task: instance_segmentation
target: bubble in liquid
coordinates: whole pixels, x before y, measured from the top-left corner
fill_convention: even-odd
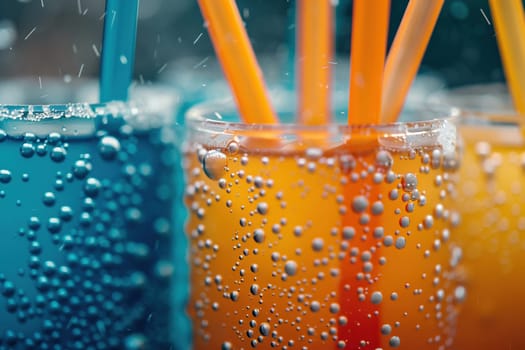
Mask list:
[[[322,250],[324,245],[324,240],[321,238],[315,238],[312,242],[312,249],[317,252]]]
[[[73,175],[78,179],[84,179],[88,174],[91,170],[92,167],[90,163],[82,159],[81,159],[79,160],[78,160],[74,163],[72,171],[73,171]]]
[[[251,294],[256,295],[258,295],[259,291],[259,285],[257,284],[253,284],[250,286],[250,290]]]
[[[266,215],[268,212],[268,204],[265,202],[260,202],[262,203],[258,203],[257,208],[257,212],[262,215]]]
[[[393,164],[393,159],[391,155],[388,151],[382,150],[377,153],[376,158],[376,165],[382,167],[391,168]]]
[[[406,240],[405,237],[399,236],[401,237],[397,237],[395,242],[395,246],[397,249],[401,249],[405,248],[406,244]]]
[[[111,160],[115,158],[119,151],[120,151],[121,147],[120,143],[118,139],[112,136],[105,136],[100,139],[98,146],[98,149],[102,158],[106,160]]]
[[[384,235],[384,228],[382,227],[375,227],[373,233],[374,238],[382,238]]]
[[[407,173],[402,179],[402,185],[403,189],[407,192],[411,192],[415,189],[416,189],[418,183],[416,175],[412,173]]]
[[[33,217],[30,217],[28,225],[31,230],[38,230],[40,227],[41,226],[39,218],[35,216],[31,216]]]
[[[12,178],[11,173],[9,170],[3,169],[1,170],[0,171],[0,182],[6,184],[10,182]]]
[[[265,236],[265,234],[263,230],[261,229],[256,229],[254,232],[253,239],[254,237],[255,242],[260,243],[264,242]]]
[[[240,296],[238,291],[232,291],[230,294],[230,299],[233,301],[238,301],[239,297]]]
[[[298,268],[298,266],[296,262],[292,260],[288,260],[285,264],[285,271],[289,276],[293,276],[296,275]]]
[[[392,200],[397,200],[399,196],[399,191],[398,193],[397,189],[394,189],[389,192],[389,199]]]
[[[341,167],[344,172],[348,172],[352,170],[356,167],[356,161],[354,157],[350,155],[344,155],[340,157],[340,159]]]
[[[33,144],[31,143],[26,142],[22,144],[20,148],[20,154],[25,158],[29,158],[33,156],[35,152],[35,148]]]
[[[368,201],[366,197],[364,196],[355,196],[352,202],[352,210],[353,208],[354,212],[359,213],[363,212],[368,206]]]
[[[377,292],[373,292],[371,296],[371,302],[376,305],[381,303],[383,299],[382,293],[379,291],[375,291]]]
[[[463,286],[457,286],[454,291],[454,299],[458,302],[463,302],[465,299],[467,295],[467,292],[465,287]]]
[[[321,306],[319,302],[317,301],[312,301],[310,305],[310,310],[313,312],[318,312],[320,310]]]
[[[269,323],[265,322],[264,322],[259,326],[259,330],[261,334],[261,335],[266,336],[270,335],[270,333],[271,327]]]
[[[50,217],[52,218],[49,218],[47,227],[49,232],[52,233],[58,233],[61,229],[62,225],[60,219],[55,217]]]
[[[214,180],[220,179],[225,172],[225,168],[227,164],[227,158],[225,154],[221,152],[214,150],[206,152],[203,158],[202,163],[204,173],[211,179]]]
[[[400,346],[400,338],[398,336],[394,336],[390,338],[389,343],[390,347],[391,347],[395,348]]]
[[[44,205],[49,206],[53,206],[55,203],[55,196],[53,192],[46,192],[45,194],[44,192],[43,201]]]
[[[101,188],[101,184],[99,180],[95,178],[88,178],[84,186],[84,192],[87,196],[92,197],[96,197],[98,194]]]
[[[63,206],[60,208],[60,212],[59,214],[60,218],[64,221],[69,221],[72,219],[73,215],[73,211],[71,207],[67,206]]]
[[[408,216],[404,216],[399,219],[399,225],[404,228],[408,227],[410,223],[410,218]]]
[[[434,219],[432,215],[426,215],[424,219],[423,224],[426,229],[431,229],[434,223]]]
[[[372,214],[377,216],[382,214],[384,210],[384,206],[382,202],[381,201],[377,201],[373,203],[371,210]]]
[[[330,303],[330,307],[329,309],[332,314],[337,314],[340,310],[340,305],[337,303],[332,303],[331,305]]]
[[[343,237],[346,239],[352,239],[355,235],[355,229],[353,227],[347,226],[343,228]]]
[[[56,146],[58,147],[55,147],[51,150],[50,157],[53,161],[58,163],[62,162],[66,158],[67,152],[63,147]]]
[[[294,227],[294,235],[298,237],[302,235],[303,231],[303,228],[301,226],[298,226]]]
[[[225,341],[227,342],[224,342],[221,346],[221,350],[231,350],[233,349],[233,345],[229,342]]]
[[[483,141],[481,142],[477,142],[475,145],[475,153],[480,157],[484,158],[490,155],[491,151],[491,145],[487,142]]]
[[[230,155],[234,155],[238,153],[240,147],[238,142],[234,140],[233,140],[229,142],[227,146],[227,150]]]

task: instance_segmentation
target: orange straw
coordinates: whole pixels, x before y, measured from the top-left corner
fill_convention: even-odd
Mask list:
[[[387,40],[390,4],[390,0],[354,0],[353,9],[353,18],[351,42],[350,85],[348,116],[348,122],[352,124],[359,124],[378,123],[380,119],[382,83]]]
[[[381,122],[392,122],[396,121],[403,107],[406,96],[415,77],[444,2],[444,0],[410,0],[389,52],[386,62],[384,74],[381,116]],[[507,0],[499,0],[498,1],[504,2]]]
[[[218,58],[235,97],[241,118],[247,123],[262,123],[269,124],[279,122],[270,103],[265,87],[262,74],[242,22],[235,0],[198,0],[202,14],[207,24],[209,33]]]
[[[298,16],[297,47],[299,68],[298,77],[298,114],[300,123],[311,125],[324,125],[330,120],[330,88],[331,72],[330,61],[332,57],[333,43],[332,45],[333,29],[332,19],[333,15],[333,8],[331,0],[298,0],[297,5]]]
[[[521,0],[489,0],[492,15],[496,32],[497,39],[506,77],[513,100],[515,109],[521,114],[525,114],[525,21],[523,5]]]

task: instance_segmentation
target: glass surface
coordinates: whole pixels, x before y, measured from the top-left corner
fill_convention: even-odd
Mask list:
[[[231,103],[209,103],[191,108],[186,117],[187,135],[183,151],[186,182],[185,202],[188,212],[186,231],[190,241],[191,296],[188,311],[192,319],[195,349],[283,348],[410,349],[442,349],[450,346],[454,335],[458,299],[463,299],[464,289],[457,281],[457,267],[462,251],[450,243],[450,228],[458,219],[449,208],[454,192],[454,175],[458,166],[455,125],[450,118],[376,126],[369,125],[352,127],[343,124],[309,127],[292,124],[293,110],[287,109],[290,99],[284,94],[275,103],[281,112],[282,125],[240,124]],[[427,111],[420,115],[426,119],[450,115]],[[344,112],[334,115],[334,119],[346,120]]]

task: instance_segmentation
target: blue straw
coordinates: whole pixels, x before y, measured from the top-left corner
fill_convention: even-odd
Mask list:
[[[104,21],[104,27],[101,64],[100,73],[100,102],[106,102],[114,100],[126,101],[128,97],[128,90],[132,80],[136,39],[139,0],[106,0],[106,11]]]
[[[296,82],[295,80],[297,75],[296,56],[296,49],[297,15],[297,5],[296,0],[292,0],[287,14],[287,36],[288,52],[286,66],[286,72],[287,74],[285,80],[284,85],[291,90],[294,90],[296,86]]]

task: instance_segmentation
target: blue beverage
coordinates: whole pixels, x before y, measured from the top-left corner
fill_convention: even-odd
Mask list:
[[[178,343],[184,344],[182,334],[176,334],[177,322],[185,317],[175,314],[177,305],[183,298],[174,298],[176,276],[185,264],[173,263],[174,235],[174,136],[166,111],[159,113],[139,104],[108,103],[101,105],[85,104],[0,106],[0,209],[1,227],[0,262],[0,349],[176,349],[173,336],[179,336]]]

